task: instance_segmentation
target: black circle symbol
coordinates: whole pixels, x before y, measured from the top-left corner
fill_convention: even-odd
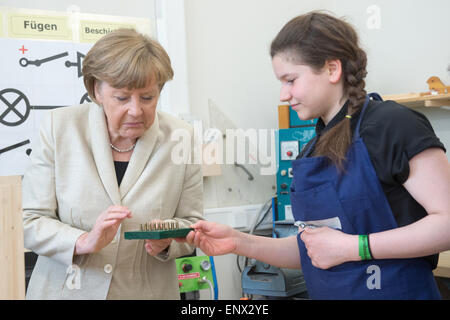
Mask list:
[[[29,62],[28,63],[28,59],[24,58],[22,58],[19,60],[19,64],[23,67],[26,67],[27,66]]]
[[[0,123],[1,123],[7,126],[16,126],[21,124],[28,118],[30,111],[31,107],[29,101],[25,95],[21,91],[12,88],[8,88],[0,91]],[[18,120],[16,121],[11,121],[5,120],[6,116],[12,112],[17,116]],[[25,113],[22,113],[15,107],[25,104]],[[9,101],[4,95],[8,93],[12,93],[18,96],[11,99],[11,95],[9,95]]]

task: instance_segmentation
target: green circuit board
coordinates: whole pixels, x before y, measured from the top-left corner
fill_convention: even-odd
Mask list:
[[[182,229],[163,230],[141,231],[136,231],[124,232],[124,238],[128,240],[137,239],[154,239],[177,238],[182,238],[186,237],[189,232],[195,230],[191,228],[180,228]]]

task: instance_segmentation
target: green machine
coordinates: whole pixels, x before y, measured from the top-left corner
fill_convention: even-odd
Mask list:
[[[204,256],[191,256],[187,257],[182,257],[175,260],[178,277],[180,293],[184,293],[206,289],[209,289],[211,293],[211,297],[217,298],[217,286],[215,272],[214,261],[212,257]]]
[[[218,299],[218,290],[213,257],[203,256],[185,256],[175,260],[179,285],[179,289],[180,293],[184,293],[202,290],[203,289],[210,289],[211,295],[211,299]],[[139,230],[124,232],[124,238],[128,240],[151,239],[179,238],[183,238],[194,229],[190,228],[180,228],[179,221],[169,220],[162,221],[158,220],[141,224]]]

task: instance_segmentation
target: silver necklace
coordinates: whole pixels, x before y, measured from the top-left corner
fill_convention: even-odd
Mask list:
[[[126,149],[123,149],[123,150],[116,147],[111,143],[110,144],[111,148],[120,153],[123,153],[128,152],[134,149],[136,145],[136,143],[135,143],[130,147]]]

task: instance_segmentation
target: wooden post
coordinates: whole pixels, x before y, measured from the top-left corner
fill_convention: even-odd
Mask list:
[[[0,177],[0,300],[25,299],[25,276],[24,247],[21,196],[21,176],[8,176],[6,177]]]
[[[286,129],[290,128],[290,110],[289,105],[279,105],[278,108],[278,115],[279,125],[279,129]]]

